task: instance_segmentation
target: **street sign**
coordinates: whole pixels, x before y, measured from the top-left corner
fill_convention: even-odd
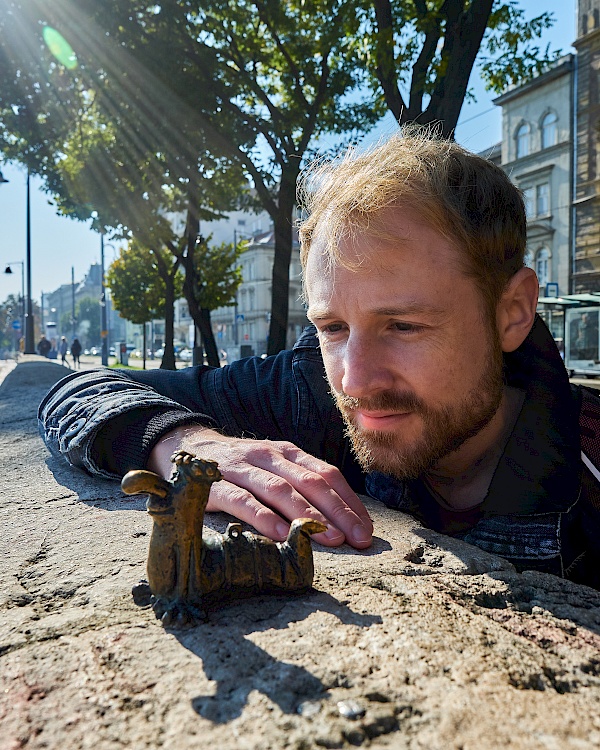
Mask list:
[[[13,330],[20,330],[21,328],[21,323],[19,320],[15,320],[12,322],[12,326]]]
[[[559,297],[559,287],[558,283],[554,282],[548,282],[546,285],[546,292],[545,297]]]

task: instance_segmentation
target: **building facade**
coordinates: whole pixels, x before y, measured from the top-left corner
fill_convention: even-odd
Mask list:
[[[600,292],[600,153],[599,149],[600,127],[600,103],[598,73],[600,66],[600,0],[579,0],[578,37],[574,44],[577,51],[577,62],[575,78],[576,103],[574,161],[575,167],[574,221],[576,225],[573,272],[573,291],[578,292]]]
[[[545,296],[550,288],[557,294],[568,294],[571,290],[571,264],[573,241],[572,202],[572,158],[574,55],[566,55],[549,70],[525,84],[509,90],[494,101],[502,108],[502,128],[501,165],[523,193],[527,212],[528,234],[526,263],[536,270],[540,285],[540,295]]]

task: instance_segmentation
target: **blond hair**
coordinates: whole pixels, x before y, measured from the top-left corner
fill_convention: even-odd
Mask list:
[[[526,218],[522,195],[501,169],[488,160],[469,152],[454,142],[439,137],[434,129],[410,126],[362,153],[351,147],[336,159],[316,162],[303,171],[299,184],[299,203],[306,217],[300,223],[301,260],[304,267],[315,236],[318,232],[324,255],[331,260],[350,266],[352,262],[340,255],[340,242],[363,231],[382,237],[380,217],[385,211],[396,207],[409,208],[451,242],[464,257],[463,271],[479,286],[488,314],[495,314],[496,306],[508,281],[524,264],[526,237]]]

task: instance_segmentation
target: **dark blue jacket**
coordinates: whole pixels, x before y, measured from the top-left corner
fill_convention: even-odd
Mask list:
[[[97,370],[72,374],[55,385],[42,402],[39,413],[41,433],[52,453],[64,455],[71,464],[105,477],[119,477],[131,469],[144,467],[151,448],[165,432],[183,424],[200,424],[217,427],[232,436],[286,440],[340,468],[355,492],[367,492],[390,507],[411,513],[429,527],[458,537],[510,560],[520,569],[539,569],[600,587],[600,486],[581,460],[580,417],[582,398],[588,405],[588,447],[600,457],[600,399],[587,390],[571,386],[559,353],[545,325],[538,317],[527,339],[517,351],[505,355],[505,382],[525,392],[522,410],[493,477],[488,494],[463,529],[456,514],[443,512],[420,481],[402,482],[374,471],[365,477],[352,455],[340,416],[329,393],[316,334],[309,326],[292,350],[264,359],[254,357],[238,361],[220,369],[197,367],[174,372],[163,370],[135,371]]]

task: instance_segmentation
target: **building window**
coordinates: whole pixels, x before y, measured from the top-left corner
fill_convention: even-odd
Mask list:
[[[553,112],[548,112],[543,118],[541,124],[541,144],[543,149],[547,148],[556,144],[557,142],[557,115]]]
[[[529,124],[524,122],[518,127],[516,134],[516,155],[518,159],[526,156],[530,153],[530,128]]]
[[[549,189],[549,183],[541,183],[536,186],[536,210],[537,216],[547,216],[550,212]]]
[[[550,281],[549,268],[550,253],[548,249],[544,247],[538,251],[536,257],[535,270],[538,277],[539,285],[545,287],[548,282]]]
[[[534,267],[534,257],[532,251],[528,249],[527,248],[524,257],[524,265],[529,268],[533,269]]]

